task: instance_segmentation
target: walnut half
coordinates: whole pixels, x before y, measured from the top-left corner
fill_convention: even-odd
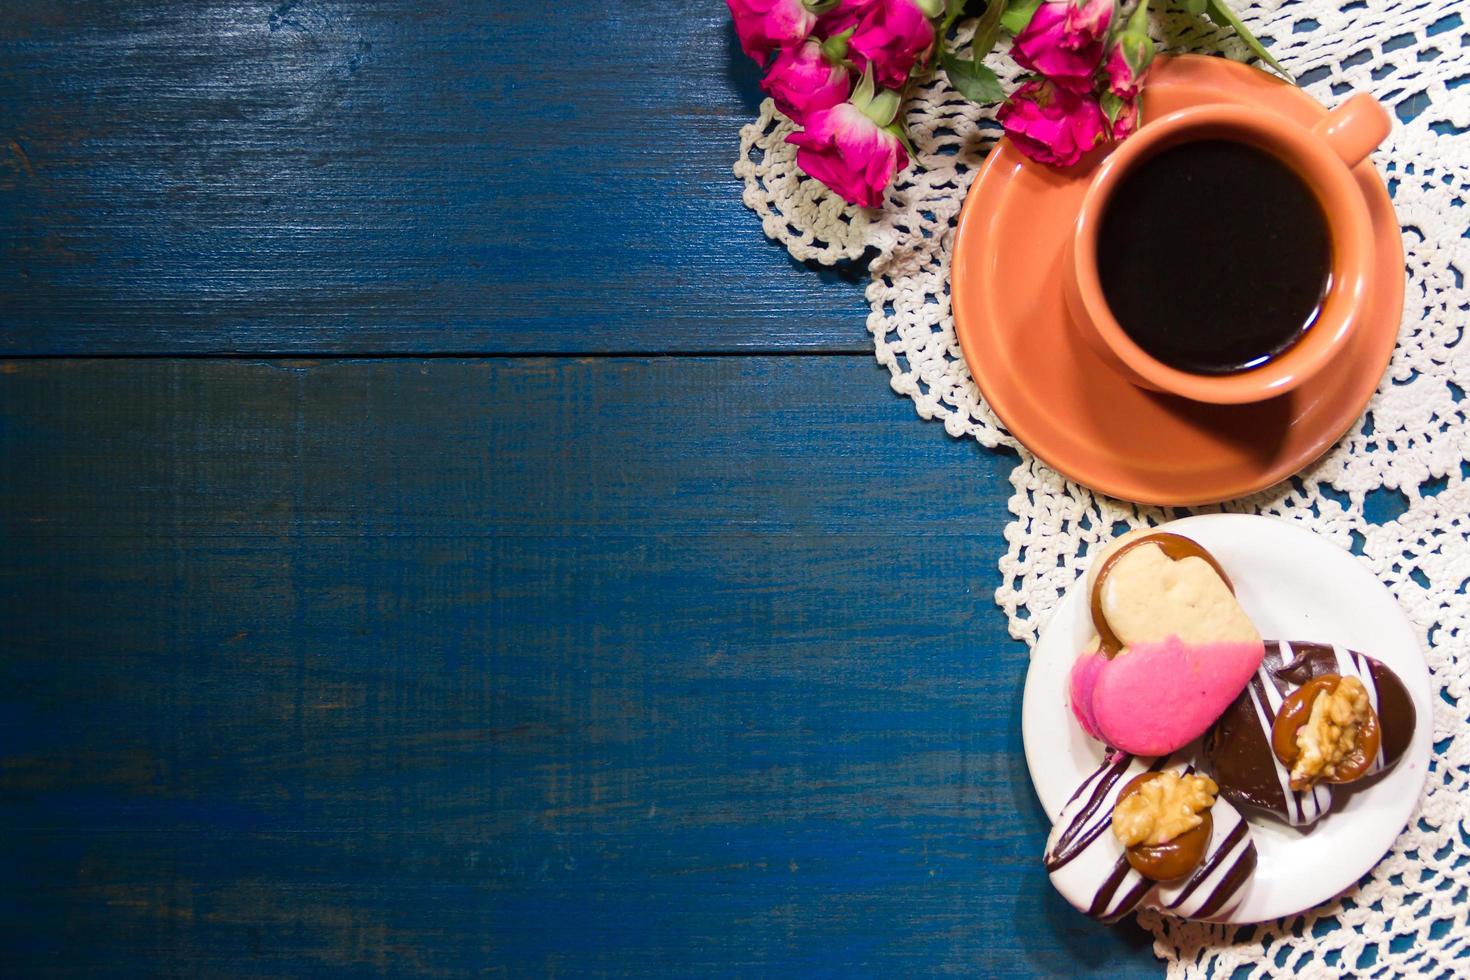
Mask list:
[[[1354,754],[1359,745],[1359,733],[1368,723],[1372,710],[1367,690],[1357,677],[1343,676],[1332,691],[1319,692],[1312,704],[1309,717],[1296,732],[1297,756],[1290,772],[1291,787],[1305,786],[1322,779],[1332,781],[1339,776],[1338,768]]]
[[[1181,776],[1178,771],[1168,770],[1160,773],[1140,784],[1137,790],[1119,801],[1112,814],[1112,830],[1123,847],[1154,846],[1164,844],[1199,826],[1203,820],[1200,814],[1213,807],[1218,787],[1210,777],[1197,774]]]

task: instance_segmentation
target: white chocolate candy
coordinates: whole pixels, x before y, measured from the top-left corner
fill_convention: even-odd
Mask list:
[[[1176,882],[1156,883],[1142,876],[1130,866],[1124,848],[1112,831],[1112,811],[1123,788],[1138,774],[1170,768],[1194,771],[1177,758],[1144,759],[1119,753],[1111,756],[1085,780],[1056,816],[1043,858],[1054,887],[1077,909],[1101,921],[1114,922],[1153,896],[1150,903],[1182,917],[1219,917],[1239,903],[1256,862],[1256,850],[1247,824],[1229,802],[1219,797],[1211,809],[1214,828],[1204,858],[1191,874]]]

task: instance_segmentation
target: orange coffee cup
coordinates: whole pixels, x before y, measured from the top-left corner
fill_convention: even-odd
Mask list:
[[[1389,134],[1390,120],[1382,106],[1366,94],[1357,94],[1309,128],[1267,109],[1234,105],[1196,106],[1165,115],[1144,125],[1104,161],[1090,183],[1069,244],[1064,288],[1069,313],[1082,336],[1108,364],[1139,386],[1202,402],[1234,404],[1266,400],[1304,384],[1342,352],[1366,315],[1368,291],[1374,266],[1372,226],[1367,205],[1351,171]],[[1125,333],[1105,301],[1097,267],[1097,242],[1102,217],[1113,193],[1136,167],[1165,148],[1201,139],[1228,139],[1268,151],[1293,170],[1315,194],[1326,221],[1331,250],[1330,283],[1315,321],[1291,347],[1260,366],[1229,374],[1196,374],[1170,366],[1148,354]]]

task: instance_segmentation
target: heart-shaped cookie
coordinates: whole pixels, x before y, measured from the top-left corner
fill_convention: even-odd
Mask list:
[[[1070,680],[1071,707],[1079,723],[1089,735],[1132,755],[1168,756],[1203,734],[1239,694],[1261,663],[1262,640],[1234,596],[1228,579],[1216,560],[1196,542],[1179,535],[1144,530],[1119,537],[1099,555],[1088,575],[1091,610],[1097,637],[1074,665]]]

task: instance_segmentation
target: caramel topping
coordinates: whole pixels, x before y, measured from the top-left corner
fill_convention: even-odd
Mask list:
[[[1303,791],[1320,781],[1336,784],[1352,782],[1366,774],[1376,760],[1381,740],[1379,719],[1372,707],[1365,687],[1357,677],[1326,674],[1309,680],[1284,700],[1272,728],[1272,749],[1281,763],[1290,769],[1290,788],[1295,791]]]
[[[1195,541],[1184,536],[1166,532],[1158,532],[1143,535],[1119,548],[1107,557],[1099,568],[1090,595],[1091,616],[1101,641],[1101,650],[1108,659],[1114,658],[1124,646],[1109,625],[1102,611],[1102,589],[1105,578],[1118,560],[1136,547],[1150,543],[1158,546],[1165,556],[1175,561],[1190,557],[1198,557],[1206,561],[1233,594],[1233,584],[1213,556]]]
[[[1213,830],[1211,812],[1217,787],[1210,778],[1197,774],[1181,775],[1176,771],[1142,773],[1129,782],[1120,793],[1113,812],[1112,825],[1114,834],[1125,847],[1129,864],[1144,877],[1157,881],[1169,881],[1188,875],[1204,858]]]

